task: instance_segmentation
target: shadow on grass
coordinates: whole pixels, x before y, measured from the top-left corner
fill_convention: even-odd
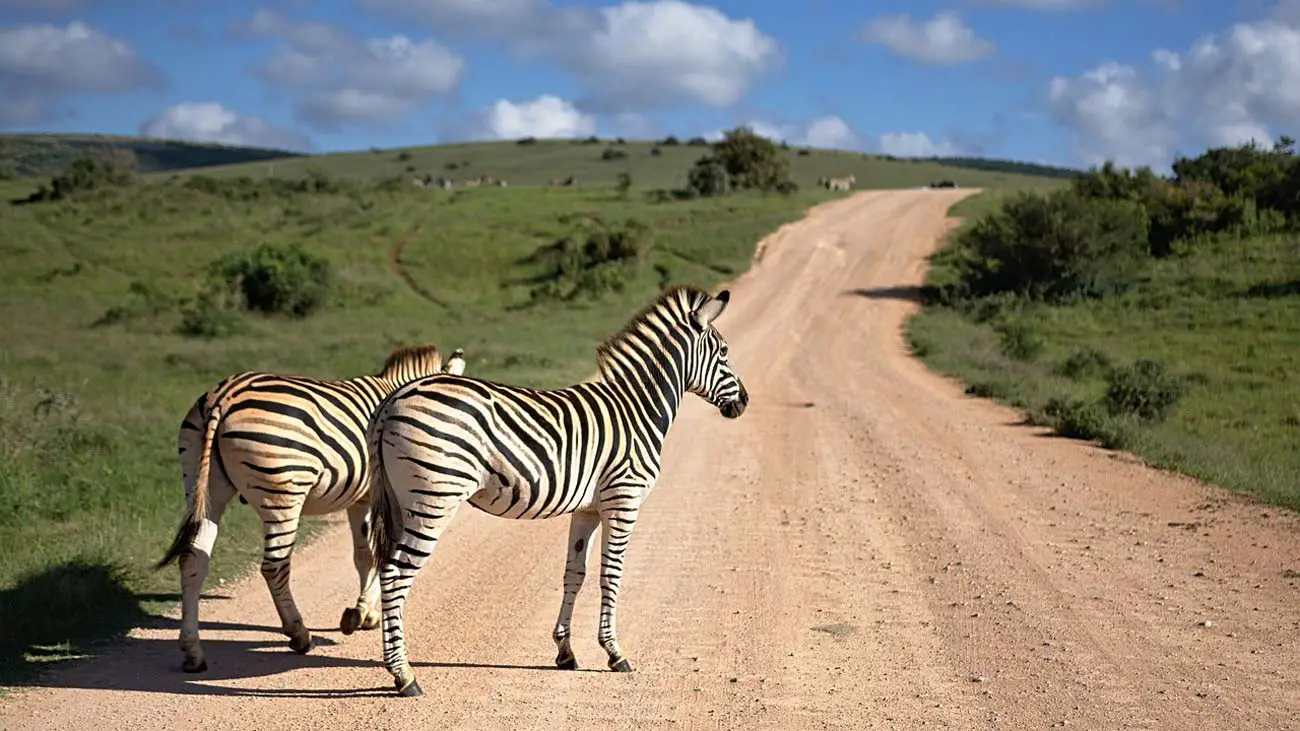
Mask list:
[[[287,697],[352,697],[392,695],[387,674],[378,658],[379,632],[366,632],[351,639],[375,646],[375,660],[328,656],[318,649],[339,644],[343,637],[336,627],[312,628],[316,650],[304,656],[290,650],[278,627],[201,620],[200,624],[209,671],[189,675],[180,670],[181,656],[174,633],[180,628],[178,620],[146,611],[145,602],[179,602],[178,594],[136,594],[126,584],[120,569],[96,561],[76,560],[28,576],[0,594],[0,686],[66,688],[135,691],[189,695]],[[364,688],[232,688],[214,682],[274,676],[302,668],[370,668],[381,686]],[[417,668],[491,668],[507,670],[558,670],[552,665],[531,666],[490,663],[415,662]],[[135,627],[169,631],[166,639],[126,636]],[[248,633],[248,638],[221,639],[211,636],[216,631]],[[228,597],[205,595],[208,600]]]

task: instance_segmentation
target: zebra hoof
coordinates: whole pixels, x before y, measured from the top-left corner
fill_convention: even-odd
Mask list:
[[[609,664],[610,669],[614,672],[627,673],[632,672],[632,668],[629,662],[626,658],[621,658],[617,661],[611,661]]]
[[[344,609],[340,622],[340,631],[345,635],[349,635],[362,627],[362,617],[360,611],[354,607]]]
[[[576,670],[578,666],[575,655],[570,654],[566,656],[564,655],[557,656],[555,663],[558,668],[564,670]]]
[[[187,657],[183,662],[181,667],[183,672],[188,673],[198,673],[205,672],[208,668],[205,658],[201,658],[195,661]]]
[[[412,678],[404,687],[400,685],[400,681],[395,681],[395,686],[400,697],[418,697],[422,695],[422,690],[415,678]]]
[[[313,641],[310,633],[298,636],[292,637],[289,642],[289,647],[295,652],[301,655],[306,654],[313,648]]]

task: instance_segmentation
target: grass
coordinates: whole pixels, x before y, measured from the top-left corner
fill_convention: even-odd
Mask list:
[[[398,150],[276,160],[273,175],[293,177],[313,168],[349,181],[333,192],[275,193],[267,183],[230,181],[229,196],[195,189],[173,174],[145,174],[143,184],[63,202],[1,207],[0,317],[6,323],[0,347],[0,512],[0,684],[22,683],[51,662],[95,652],[99,641],[154,618],[179,600],[177,572],[148,569],[168,545],[183,510],[183,492],[174,448],[179,421],[197,396],[226,375],[251,368],[329,378],[375,372],[393,346],[432,340],[446,350],[465,347],[469,374],[532,386],[559,386],[581,381],[593,372],[595,346],[666,285],[691,282],[709,288],[746,270],[756,241],[816,203],[840,195],[811,188],[793,197],[747,195],[691,200],[657,197],[652,187],[675,181],[702,150],[683,146],[652,158],[649,144],[628,143],[630,161],[600,162],[602,146],[544,142],[526,146],[504,143],[413,149],[411,162],[394,163]],[[305,319],[240,315],[238,332],[225,338],[195,339],[178,335],[182,301],[194,293],[211,260],[264,243],[298,243],[333,262],[339,281],[333,304]],[[594,300],[530,303],[539,267],[529,259],[540,246],[599,225],[618,226],[634,218],[653,230],[653,247],[617,290]],[[945,177],[982,185],[1043,183],[1043,178],[886,161],[818,151],[805,158],[792,154],[799,176],[858,170],[859,186],[905,186]],[[208,587],[242,574],[260,558],[260,532],[252,510],[233,502],[223,519]],[[444,191],[375,183],[412,163],[437,175],[448,161],[469,161],[470,171],[508,177],[512,187]],[[210,169],[226,178],[270,175],[272,163],[255,162]],[[552,190],[513,183],[540,181],[577,173],[582,187]],[[24,198],[42,180],[0,181],[4,199]],[[636,185],[624,200],[610,186],[620,170],[632,170]]]
[[[1024,410],[1032,421],[1052,425],[1067,435],[1096,437],[1105,445],[1132,451],[1152,465],[1177,471],[1293,509],[1300,509],[1300,278],[1300,240],[1293,234],[1198,243],[1187,255],[1156,261],[1139,285],[1122,296],[1055,306],[1035,305],[986,322],[945,307],[930,305],[908,320],[908,336],[915,352],[931,367],[965,382],[969,393],[998,400]],[[1170,416],[1162,421],[1145,421],[1079,405],[1104,399],[1110,367],[1129,364],[1140,359],[1158,359],[1187,390]],[[977,216],[995,210],[1000,198],[996,194],[971,197],[952,209],[952,215]],[[953,276],[939,261],[928,277],[933,286]]]

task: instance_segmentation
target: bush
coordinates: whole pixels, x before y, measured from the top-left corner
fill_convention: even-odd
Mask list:
[[[395,158],[397,162],[407,162],[413,159],[413,155],[408,151],[404,151],[400,153]]]
[[[1006,356],[1012,359],[1025,362],[1032,361],[1039,357],[1045,348],[1045,344],[1043,340],[1033,328],[1025,322],[1017,320],[1011,320],[998,324],[995,329],[999,336],[1000,351]]]
[[[189,337],[209,339],[229,336],[241,332],[243,324],[239,317],[219,291],[204,291],[185,304],[181,311],[182,318],[177,330],[179,334]]]
[[[620,150],[610,147],[612,148],[607,148],[602,152],[601,159],[605,161],[612,161],[628,158],[628,154],[625,150]]]
[[[1095,401],[1090,401],[1052,397],[1045,405],[1043,411],[1046,423],[1058,434],[1065,437],[1099,442],[1102,446],[1112,449],[1120,449],[1130,444],[1131,440],[1123,424],[1116,421]]]
[[[533,145],[537,144],[537,138],[530,136],[517,140],[516,144],[520,146],[524,146]]]
[[[956,251],[947,258],[956,269],[959,280],[945,296],[948,301],[1011,292],[1037,301],[1059,301],[1081,296],[1103,296],[1123,289],[1139,274],[1139,264],[1147,250],[1148,220],[1140,205],[1126,201],[1085,198],[1067,189],[1046,196],[1024,192],[1006,201],[1000,211],[982,219],[957,237]]]
[[[1073,380],[1081,380],[1107,373],[1111,366],[1111,360],[1104,352],[1094,348],[1088,347],[1074,350],[1056,369],[1057,374]]]
[[[1105,396],[1106,405],[1112,415],[1130,414],[1150,422],[1163,421],[1173,410],[1187,389],[1187,383],[1169,374],[1160,360],[1140,359],[1129,365],[1112,369],[1107,375],[1108,387]]]
[[[703,157],[698,160],[688,173],[688,188],[693,194],[703,197],[723,196],[729,194],[731,188],[730,177],[726,169],[721,162],[711,157]]]
[[[650,156],[658,157],[662,155],[662,149],[657,146],[650,149]]]
[[[681,144],[678,138],[672,135],[670,135],[664,139],[659,143],[663,146],[675,146]]]
[[[722,140],[713,144],[713,156],[727,172],[732,186],[739,189],[754,189],[766,191],[776,191],[783,181],[789,180],[788,162],[774,142],[753,132],[750,128],[742,126],[727,132]]]
[[[127,151],[114,151],[114,154],[99,157],[87,156],[74,159],[63,172],[53,177],[49,185],[41,187],[25,199],[20,199],[19,203],[34,203],[66,200],[76,195],[114,188],[130,186],[136,182],[134,156]]]
[[[623,226],[614,229],[604,228],[590,232],[581,244],[573,237],[565,237],[538,249],[527,261],[543,264],[543,273],[534,279],[535,287],[529,292],[533,302],[550,300],[569,301],[582,296],[597,297],[611,291],[622,291],[627,283],[639,270],[652,247],[651,230],[644,223],[630,218]]]
[[[286,245],[263,244],[255,248],[223,257],[212,264],[211,273],[240,297],[244,308],[265,313],[279,313],[303,318],[327,302],[334,287],[333,268],[328,260],[308,252],[296,243]]]
[[[698,136],[690,138],[687,142],[687,146],[702,147],[709,146],[709,142],[705,138]]]

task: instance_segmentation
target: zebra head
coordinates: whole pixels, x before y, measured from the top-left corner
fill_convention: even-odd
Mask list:
[[[729,362],[728,343],[711,323],[726,309],[730,295],[728,290],[724,290],[715,297],[706,299],[691,312],[688,319],[695,337],[686,355],[686,385],[688,391],[702,397],[717,407],[724,418],[735,419],[745,412],[749,399],[747,391]]]

